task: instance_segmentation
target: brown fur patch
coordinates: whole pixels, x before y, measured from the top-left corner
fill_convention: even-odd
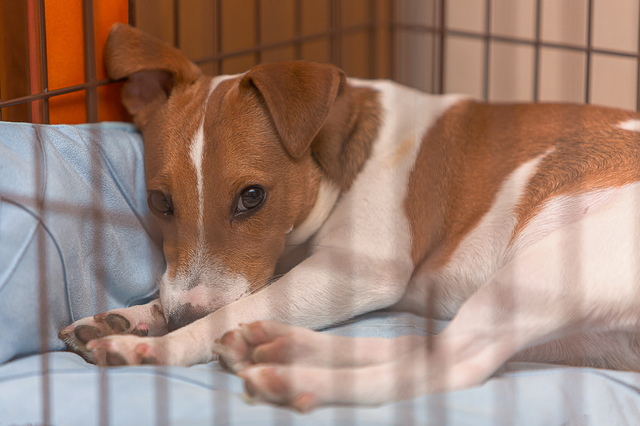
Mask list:
[[[585,191],[619,186],[640,180],[640,134],[615,128],[619,122],[632,118],[638,118],[638,114],[591,106],[545,104],[495,105],[466,101],[451,107],[426,134],[418,155],[415,169],[409,180],[409,188],[405,206],[413,233],[412,259],[416,265],[428,258],[437,265],[445,264],[465,236],[475,227],[491,206],[502,184],[512,172],[525,162],[553,149],[542,161],[528,185],[516,211],[518,223],[515,233],[519,233],[547,199],[558,195],[580,193]]]
[[[312,141],[324,124],[331,110],[335,108],[336,101],[346,87],[346,78],[343,71],[332,65],[301,61],[286,61],[282,62],[259,65],[247,72],[240,82],[240,89],[259,94],[269,111],[271,119],[283,144],[291,156],[298,158],[307,152]]]
[[[348,190],[370,155],[373,142],[377,137],[381,121],[381,107],[378,93],[372,89],[347,86],[347,88],[337,100],[326,121],[312,144],[312,154],[329,179],[333,180],[343,191]]]

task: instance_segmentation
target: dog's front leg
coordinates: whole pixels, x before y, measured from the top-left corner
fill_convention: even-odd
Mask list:
[[[359,254],[349,254],[336,250],[324,250],[313,255],[266,289],[232,303],[193,323],[159,338],[142,338],[135,336],[114,335],[90,342],[88,346],[92,350],[97,363],[102,365],[127,364],[139,364],[145,362],[175,365],[189,365],[211,361],[214,357],[214,343],[224,332],[236,328],[240,324],[263,320],[273,320],[313,328],[322,328],[366,312],[392,305],[401,297],[412,270],[412,263],[394,259],[387,259]]]
[[[619,205],[596,213],[554,232],[525,250],[507,264],[463,304],[450,324],[441,334],[425,339],[422,345],[415,345],[379,364],[366,350],[375,348],[376,341],[345,343],[344,339],[299,332],[282,327],[276,332],[267,333],[267,328],[255,323],[235,332],[222,339],[220,351],[227,366],[233,368],[245,379],[247,391],[254,399],[292,406],[301,410],[308,410],[316,406],[335,403],[376,404],[426,393],[447,391],[479,385],[519,352],[531,348],[526,360],[543,361],[548,359],[534,357],[545,353],[532,347],[563,338],[565,344],[577,333],[619,333],[616,338],[624,338],[639,328],[640,297],[638,252],[637,197],[618,200]],[[310,357],[304,350],[315,347],[320,344],[354,350],[356,356],[327,366],[326,359]],[[638,368],[638,353],[629,350],[616,352],[608,366]],[[566,347],[576,358],[581,353],[576,348]],[[607,344],[602,338],[592,343]],[[621,346],[633,347],[633,341]]]

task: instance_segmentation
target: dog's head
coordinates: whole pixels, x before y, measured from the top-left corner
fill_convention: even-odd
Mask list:
[[[289,233],[303,227],[302,234],[312,234],[335,201],[335,196],[324,196],[342,186],[341,177],[327,177],[336,166],[323,167],[323,151],[330,155],[347,136],[341,134],[353,130],[353,96],[347,95],[345,74],[336,67],[299,61],[258,66],[243,75],[207,77],[177,49],[132,27],[117,23],[111,30],[105,51],[105,60],[110,77],[114,79],[128,78],[122,93],[122,100],[144,137],[149,206],[162,226],[167,269],[161,281],[161,301],[171,328],[176,328],[262,288],[272,275]],[[317,142],[323,133],[327,142]],[[310,235],[297,235],[302,240]]]

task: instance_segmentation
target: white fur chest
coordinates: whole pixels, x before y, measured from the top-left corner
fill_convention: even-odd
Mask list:
[[[330,247],[366,257],[372,262],[392,259],[405,270],[408,278],[413,268],[411,257],[411,230],[402,204],[407,194],[407,185],[424,135],[442,113],[462,97],[458,95],[433,96],[387,81],[372,81],[349,79],[350,84],[374,89],[379,92],[383,111],[383,121],[369,158],[348,192],[342,194],[333,211],[314,238],[313,244],[319,247]]]

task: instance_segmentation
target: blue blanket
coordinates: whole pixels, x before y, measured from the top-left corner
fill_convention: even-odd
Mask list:
[[[147,207],[141,138],[130,125],[105,125],[87,128],[0,123],[0,337],[0,364],[14,357],[50,350],[59,350],[65,347],[56,337],[60,328],[76,320],[105,310],[132,304],[153,292],[164,266],[159,233]],[[48,310],[43,323],[47,337],[45,347],[40,346],[40,314],[43,304]],[[39,294],[41,279],[47,294]]]
[[[520,425],[593,425],[640,424],[640,374],[531,364],[509,364],[481,387],[447,394],[427,396],[374,408],[329,407],[304,415],[265,405],[248,405],[242,400],[242,380],[221,371],[216,363],[185,368],[144,366],[100,369],[67,352],[46,352],[64,349],[57,337],[58,330],[74,320],[109,309],[135,304],[149,298],[164,267],[158,231],[146,207],[142,142],[131,125],[113,123],[79,127],[0,123],[0,424],[41,424],[46,410],[53,425],[138,425],[155,424],[188,425],[373,424]],[[327,331],[343,335],[392,337],[401,335],[428,333],[424,319],[408,314],[374,312]],[[47,291],[41,299],[41,287]]]

